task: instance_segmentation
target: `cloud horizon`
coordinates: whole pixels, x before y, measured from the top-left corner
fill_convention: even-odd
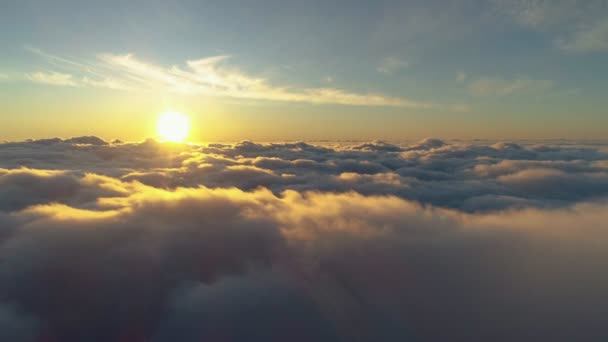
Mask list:
[[[518,340],[593,341],[606,334],[600,313],[607,309],[605,265],[608,236],[602,223],[608,218],[608,150],[605,143],[565,142],[538,144],[503,142],[481,143],[449,142],[433,139],[398,145],[381,142],[355,143],[326,142],[322,146],[304,143],[168,144],[150,140],[140,143],[107,142],[94,136],[0,143],[0,338],[15,341],[103,341],[129,339],[159,341],[198,341],[202,339],[327,341],[422,340],[478,341],[508,337]]]

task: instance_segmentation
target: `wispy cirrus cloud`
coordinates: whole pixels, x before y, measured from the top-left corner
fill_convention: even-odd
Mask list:
[[[460,104],[454,105],[445,105],[427,101],[420,101],[378,93],[358,93],[334,87],[322,87],[300,88],[274,85],[266,79],[249,74],[227,64],[232,56],[222,55],[187,61],[184,66],[174,65],[166,67],[145,61],[132,54],[102,54],[97,56],[97,60],[93,62],[71,60],[51,55],[35,49],[30,50],[44,57],[53,65],[71,70],[74,76],[57,72],[49,73],[38,72],[27,75],[30,80],[51,84],[96,87],[120,90],[149,91],[164,91],[181,94],[238,98],[241,99],[307,103],[316,104],[332,104],[362,106],[385,106],[418,109],[441,109],[457,111],[468,111],[468,106]]]
[[[500,10],[509,16],[519,25],[526,28],[544,32],[553,35],[555,46],[563,50],[582,53],[608,50],[608,20],[604,17],[608,7],[608,2],[601,0],[588,0],[584,1],[568,0],[556,0],[552,1],[536,0],[493,0]]]
[[[608,50],[608,20],[604,20],[596,22],[591,25],[585,25],[572,34],[564,38],[557,39],[556,43],[558,47],[564,50],[576,52],[592,52]]]
[[[26,73],[26,78],[34,82],[58,86],[78,86],[77,82],[74,80],[73,75],[54,71],[47,72],[39,71],[40,72]]]
[[[566,0],[549,1],[537,0],[492,0],[500,11],[508,15],[518,24],[524,27],[540,29],[547,28],[566,19],[568,16],[573,14],[573,10],[576,9],[576,1]]]
[[[399,58],[393,57],[388,57],[381,61],[376,70],[380,73],[388,74],[392,74],[397,71],[401,69],[409,66],[409,62],[405,60]]]
[[[470,83],[468,89],[471,94],[477,96],[507,96],[519,93],[527,94],[543,92],[553,88],[554,84],[553,81],[547,80],[536,80],[525,77],[521,77],[513,79],[505,79],[494,77],[482,77]]]
[[[142,61],[132,54],[122,55],[103,54],[99,57],[109,69],[120,72],[133,83],[138,86],[147,85],[177,93],[192,94],[201,94],[211,96],[222,96],[249,99],[294,102],[304,102],[320,104],[370,105],[418,108],[432,108],[435,104],[371,93],[366,94],[354,93],[335,88],[315,88],[297,89],[273,86],[264,79],[251,76],[235,68],[228,67],[223,65],[231,56],[215,56],[197,60],[186,61],[187,68],[176,66],[166,68]]]

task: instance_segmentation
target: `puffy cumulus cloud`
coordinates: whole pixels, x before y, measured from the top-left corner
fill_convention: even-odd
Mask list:
[[[134,182],[87,174],[24,170],[13,171],[40,178],[71,176],[74,183],[71,197],[60,191],[41,200],[0,213],[0,337],[21,341],[119,341],[123,340],[180,341],[221,340],[237,341],[436,340],[474,341],[510,339],[515,340],[594,341],[607,334],[602,314],[608,307],[606,268],[608,233],[605,229],[608,205],[604,202],[574,204],[564,209],[535,209],[522,205],[520,209],[474,214],[426,205],[392,196],[369,196],[350,191],[341,193],[284,191],[278,195],[266,189],[246,191],[235,188],[182,187],[163,189]],[[405,186],[396,173],[365,174],[341,173],[335,182]],[[25,188],[11,196],[34,196]],[[87,201],[74,201],[80,194],[89,194]]]
[[[588,197],[594,194],[601,196],[605,194],[608,189],[608,173],[603,172],[587,173],[581,173],[577,175],[568,174],[563,171],[552,169],[527,169],[516,173],[498,177],[498,181],[508,185],[515,189],[520,190],[524,192],[535,193],[541,198],[560,199],[569,200]]]
[[[139,143],[110,143],[95,137],[80,137],[64,140],[56,138],[0,144],[0,181],[4,185],[0,190],[0,210],[13,210],[44,202],[53,196],[65,204],[86,208],[95,197],[97,189],[79,190],[82,174],[94,187],[104,182],[108,191],[130,192],[119,185],[111,187],[112,181],[137,182],[161,189],[173,189],[181,187],[239,188],[243,191],[264,187],[279,195],[283,190],[344,192],[354,191],[366,195],[391,195],[428,204],[472,212],[524,207],[562,207],[585,201],[604,198],[608,192],[607,174],[608,151],[602,142],[537,142],[446,141],[430,138],[421,141],[397,144],[379,141],[360,143],[332,143],[312,144],[301,142],[260,144],[247,141],[231,144],[185,145],[160,143],[150,140]],[[22,196],[15,196],[21,191],[30,191]]]
[[[339,336],[333,330],[330,322],[324,320],[313,300],[300,291],[295,283],[282,279],[277,274],[263,273],[246,277],[227,276],[212,284],[197,283],[176,290],[169,309],[155,338],[158,341],[194,341],[202,336],[221,340],[252,341],[276,341],[293,340],[297,341],[330,340],[339,340]]]
[[[608,191],[606,151],[602,144],[483,142],[449,142],[433,139],[401,144],[380,143],[311,145],[306,143],[178,145],[148,141],[141,143],[109,143],[94,137],[5,143],[0,146],[0,281],[0,337],[9,340],[93,341],[124,340],[181,341],[218,340],[440,340],[535,339],[592,341],[605,334],[600,314],[608,308],[605,292],[608,278],[601,276],[606,265],[606,203],[601,201]]]
[[[240,212],[253,203],[247,200],[233,202],[228,194],[208,197],[203,194],[146,192],[141,189],[132,199],[102,201],[101,205],[113,209],[99,210],[78,209],[59,204],[50,204],[32,207],[14,214],[16,221],[13,234],[4,238],[0,253],[3,261],[0,271],[0,285],[3,289],[2,301],[16,302],[37,318],[42,327],[40,333],[48,335],[51,340],[90,341],[120,340],[143,334],[149,337],[176,285],[186,285],[189,281],[210,283],[222,275],[243,273],[248,267],[264,267],[282,239],[278,232],[263,219],[247,217]],[[204,202],[207,209],[196,208]],[[44,287],[36,289],[38,283]]]
[[[608,305],[606,269],[608,233],[605,229],[608,210],[608,150],[603,142],[546,141],[542,142],[445,141],[431,138],[416,142],[310,143],[299,142],[261,144],[247,141],[231,144],[183,145],[146,141],[139,143],[107,142],[94,136],[63,139],[59,138],[0,143],[0,339],[15,341],[175,341],[226,340],[230,341],[443,340],[463,341],[510,340],[595,341],[608,334],[602,320]]]
[[[21,209],[37,204],[42,204],[52,202],[57,202],[84,207],[96,201],[98,197],[123,194],[131,191],[128,187],[124,188],[122,183],[112,178],[91,174],[87,174],[81,177],[76,176],[73,172],[29,169],[0,169],[0,211],[10,212],[14,210]]]

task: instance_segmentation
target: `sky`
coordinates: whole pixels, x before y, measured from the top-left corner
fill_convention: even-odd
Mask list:
[[[186,113],[192,123],[191,141],[288,140],[406,140],[434,137],[449,139],[599,139],[608,136],[607,100],[605,94],[608,84],[608,3],[602,0],[531,0],[385,1],[71,1],[4,0],[0,5],[0,140],[90,135],[134,141],[154,136],[157,115],[168,110]]]
[[[514,341],[597,342],[608,337],[608,112],[608,0],[244,1],[178,0],[172,1],[0,0],[0,341],[29,342],[361,341]]]

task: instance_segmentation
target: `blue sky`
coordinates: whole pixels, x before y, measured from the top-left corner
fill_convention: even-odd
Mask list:
[[[145,129],[114,132],[107,128],[117,121],[130,127],[168,107],[188,112],[202,127],[199,138],[308,139],[317,138],[402,139],[438,136],[449,138],[600,138],[608,133],[605,92],[608,80],[608,5],[605,1],[531,0],[456,1],[275,1],[24,1],[4,1],[0,13],[0,42],[3,56],[0,62],[0,109],[5,129],[0,128],[0,136],[16,139],[34,135],[70,135],[86,126],[88,132],[130,138],[140,138],[149,133]],[[28,131],[19,127],[42,126]]]

